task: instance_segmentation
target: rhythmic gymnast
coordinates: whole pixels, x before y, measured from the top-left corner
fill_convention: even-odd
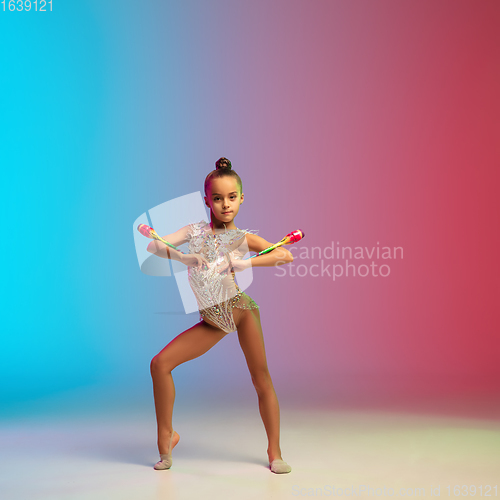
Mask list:
[[[271,266],[282,265],[294,261],[291,252],[281,246],[265,254],[243,260],[242,256],[248,251],[260,252],[273,244],[250,231],[238,229],[233,222],[244,199],[241,179],[232,168],[231,162],[222,156],[216,163],[216,169],[209,173],[204,184],[206,206],[210,208],[210,224],[203,221],[188,225],[163,238],[175,247],[188,241],[189,253],[185,254],[155,239],[148,246],[147,250],[158,256],[179,261],[188,267],[188,280],[197,300],[201,321],[178,335],[151,360],[151,371],[158,432],[157,439],[160,461],[153,467],[157,470],[169,469],[172,464],[172,452],[181,437],[173,430],[172,417],[175,394],[172,370],[181,364],[204,354],[229,333],[237,331],[239,342],[245,357],[258,398],[260,414],[268,437],[267,453],[271,471],[278,474],[291,472],[291,468],[282,458],[280,443],[280,423],[279,404],[268,369],[258,304],[240,289],[234,280],[234,272],[241,272],[251,266]]]

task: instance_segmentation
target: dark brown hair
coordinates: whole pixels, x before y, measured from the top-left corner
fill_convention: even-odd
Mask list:
[[[239,189],[241,195],[242,191],[242,183],[241,179],[237,173],[233,169],[230,160],[224,157],[220,157],[216,162],[216,169],[210,172],[206,177],[204,185],[205,195],[207,195],[207,190],[210,183],[212,179],[216,178],[220,178],[225,176],[229,176],[235,178],[237,182]]]

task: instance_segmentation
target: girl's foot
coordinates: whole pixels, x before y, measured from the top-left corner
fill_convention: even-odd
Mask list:
[[[271,471],[277,474],[287,473],[291,472],[291,466],[289,465],[284,461],[280,459],[276,459],[271,462],[270,463],[270,467]]]
[[[167,453],[160,453],[161,460],[155,464],[154,469],[158,470],[162,470],[169,469],[172,464],[172,450],[177,444],[180,438],[177,432],[174,431],[168,439],[169,443]],[[162,449],[163,445],[162,447],[159,443],[159,449]]]
[[[291,467],[286,462],[282,460],[281,451],[278,451],[272,454],[268,449],[268,454],[270,467],[271,471],[278,474],[284,473],[288,473],[291,471]]]

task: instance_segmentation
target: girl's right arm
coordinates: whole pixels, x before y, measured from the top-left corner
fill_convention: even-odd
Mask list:
[[[158,240],[154,240],[147,246],[147,251],[160,257],[179,261],[183,262],[183,254],[180,252],[166,245],[162,242]],[[189,226],[184,226],[184,227],[173,233],[162,237],[174,246],[178,246],[188,241],[187,236]]]
[[[184,254],[179,251],[172,248],[158,240],[154,240],[147,246],[147,251],[160,257],[178,261],[188,266],[200,267],[204,264],[209,264],[203,256],[195,254]],[[169,235],[163,236],[163,239],[175,246],[179,246],[188,241],[187,235],[189,230],[189,226],[184,226],[184,227]]]

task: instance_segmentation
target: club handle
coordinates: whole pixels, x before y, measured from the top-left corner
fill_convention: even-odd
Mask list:
[[[305,234],[302,230],[298,229],[288,234],[281,240],[277,243],[250,257],[243,260],[249,260],[249,259],[263,255],[283,245],[289,245],[297,242],[304,238]]]
[[[181,250],[158,235],[154,229],[144,224],[140,224],[137,228],[140,233],[149,238],[152,239],[158,240],[162,242],[171,248],[172,248],[178,251],[182,254],[186,254],[185,253],[181,251]]]

